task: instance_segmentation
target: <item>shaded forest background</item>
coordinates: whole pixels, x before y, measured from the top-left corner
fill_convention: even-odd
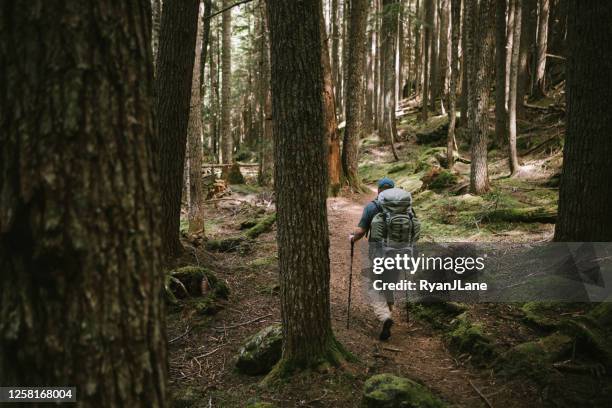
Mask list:
[[[610,304],[428,305],[408,304],[400,312],[415,319],[398,325],[392,345],[376,343],[365,301],[356,300],[353,329],[344,329],[348,234],[378,177],[389,176],[414,193],[426,240],[612,242],[612,165],[612,113],[608,102],[612,97],[612,7],[607,1],[549,0],[266,0],[145,0],[85,2],[69,0],[57,4],[41,0],[20,4],[8,1],[0,5],[0,113],[0,380],[1,384],[77,386],[81,406],[289,406],[379,406],[377,386],[398,387],[427,406],[532,406],[605,406],[611,392]],[[247,377],[237,362],[254,343],[274,346],[264,368]]]

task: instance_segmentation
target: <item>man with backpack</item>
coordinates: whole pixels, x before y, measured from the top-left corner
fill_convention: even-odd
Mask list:
[[[368,234],[370,266],[375,257],[393,256],[397,253],[407,252],[412,255],[412,244],[417,241],[420,235],[420,224],[412,207],[412,198],[410,193],[400,188],[396,188],[393,180],[386,177],[378,181],[378,195],[376,199],[366,205],[356,230],[349,236],[352,244]],[[372,294],[372,288],[368,291],[372,296],[371,305],[377,318],[382,322],[382,329],[379,336],[380,340],[387,340],[391,335],[390,330],[393,324],[392,313],[394,302],[394,292],[389,290],[377,291]],[[397,282],[399,270],[390,269],[375,277],[387,283]],[[371,266],[367,272],[369,276],[374,277]]]

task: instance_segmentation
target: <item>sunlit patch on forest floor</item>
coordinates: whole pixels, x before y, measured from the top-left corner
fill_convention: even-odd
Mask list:
[[[332,323],[337,337],[360,361],[323,372],[305,372],[272,387],[261,387],[262,376],[241,375],[234,367],[236,355],[246,339],[265,327],[280,321],[275,227],[253,239],[242,240],[228,252],[208,251],[202,237],[184,235],[185,254],[178,265],[202,264],[227,283],[230,291],[229,300],[219,300],[214,314],[202,315],[187,307],[169,310],[168,319],[171,389],[175,406],[204,407],[244,407],[259,401],[279,407],[354,407],[360,404],[363,384],[372,374],[393,373],[418,381],[451,406],[472,407],[487,406],[482,395],[494,406],[515,407],[540,406],[607,406],[611,397],[609,337],[595,329],[573,332],[566,330],[573,320],[591,322],[597,317],[596,307],[583,304],[544,304],[410,305],[408,323],[405,310],[396,310],[394,331],[389,343],[377,341],[379,326],[358,283],[354,283],[351,328],[345,328],[349,257],[347,237],[359,219],[364,204],[374,198],[375,181],[386,175],[414,194],[416,211],[423,224],[422,241],[507,241],[520,242],[551,241],[557,202],[561,147],[557,113],[545,115],[530,111],[530,121],[520,122],[519,154],[526,170],[520,177],[509,178],[504,152],[491,145],[490,166],[491,192],[479,197],[467,193],[469,176],[469,147],[459,131],[460,160],[451,173],[440,164],[445,142],[417,144],[417,134],[435,131],[446,122],[443,116],[434,117],[424,126],[418,124],[413,113],[399,119],[401,139],[395,144],[401,161],[393,162],[391,152],[374,134],[362,140],[360,174],[373,193],[360,195],[344,194],[329,200]],[[243,237],[246,226],[274,211],[269,192],[250,185],[232,186],[232,195],[208,204],[207,241]],[[359,259],[355,259],[354,277],[359,277]]]

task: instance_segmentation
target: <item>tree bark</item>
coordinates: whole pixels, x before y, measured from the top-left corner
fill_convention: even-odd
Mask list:
[[[461,15],[461,0],[451,0],[451,28],[452,32],[451,41],[451,71],[449,97],[449,108],[448,112],[449,118],[449,128],[447,142],[447,156],[448,168],[452,169],[454,165],[454,151],[455,139],[456,117],[457,84],[459,75],[459,51]]]
[[[258,183],[263,186],[268,186],[272,184],[274,162],[273,164],[273,147],[272,124],[270,77],[270,48],[268,24],[267,15],[265,9],[265,3],[261,7],[261,20],[262,26],[260,55],[261,61],[261,82],[260,97],[263,110],[263,126],[262,139],[260,145],[260,149]]]
[[[429,77],[430,85],[430,95],[429,102],[431,111],[435,113],[435,103],[439,95],[439,40],[440,36],[438,18],[438,0],[432,0],[432,12],[433,14],[432,19],[430,51],[430,72]]]
[[[522,23],[519,65],[519,74],[517,94],[517,115],[523,118],[525,113],[524,104],[525,98],[530,88],[530,58],[535,43],[536,27],[536,22],[537,0],[523,0],[522,9]]]
[[[340,98],[342,90],[340,82],[341,75],[340,54],[340,41],[341,35],[339,29],[340,25],[339,20],[340,15],[339,10],[339,0],[331,0],[330,9],[331,36],[332,42],[331,52],[332,58],[331,64],[333,75],[333,90],[336,100]],[[336,108],[339,109],[341,105],[339,103],[335,103]],[[340,112],[335,112],[339,115],[340,115]]]
[[[495,101],[495,129],[497,145],[502,146],[505,142],[507,138],[506,134],[507,128],[506,124],[507,120],[506,88],[506,56],[507,52],[506,25],[506,21],[507,0],[496,0],[496,72]],[[512,2],[515,0],[508,0]]]
[[[612,168],[609,161],[612,156],[612,112],[608,101],[612,100],[612,53],[602,51],[612,43],[612,31],[609,26],[612,19],[612,3],[606,1],[592,2],[570,0],[568,16],[567,103],[567,118],[563,168],[560,187],[558,217],[555,232],[555,241],[585,241],[608,242],[612,241],[612,211],[610,199],[612,195]]]
[[[461,73],[462,77],[461,84],[462,89],[460,102],[461,108],[460,125],[467,125],[468,111],[468,85],[469,71],[470,67],[468,63],[471,56],[467,52],[467,40],[470,28],[465,24],[468,22],[467,13],[467,0],[462,0],[462,23],[461,42],[461,46],[463,57],[461,64]]]
[[[220,132],[219,119],[220,110],[219,75],[218,65],[219,55],[219,44],[218,27],[215,27],[211,32],[211,37],[209,61],[210,71],[210,86],[211,90],[210,103],[210,127],[212,150],[216,162],[219,162],[220,155],[219,136]]]
[[[177,256],[182,250],[179,235],[182,184],[184,170],[187,130],[189,118],[196,37],[198,18],[199,0],[190,0],[183,2],[166,1],[163,8],[156,82],[156,111],[159,134],[157,149],[159,155],[160,185],[162,212],[162,244],[165,256],[169,258]]]
[[[470,191],[474,194],[482,194],[490,190],[489,182],[487,156],[488,128],[489,124],[488,115],[491,80],[491,70],[493,63],[495,8],[493,4],[494,0],[465,0],[468,4],[468,13],[469,20],[466,25],[469,31],[466,53],[472,55],[469,60],[470,70],[468,89],[468,130],[471,137],[471,156]]]
[[[517,97],[518,75],[520,52],[520,47],[522,23],[522,7],[521,0],[516,0],[514,8],[514,30],[512,34],[514,38],[511,58],[509,84],[508,113],[507,132],[508,136],[509,162],[510,171],[511,175],[516,175],[520,168],[518,158],[516,145],[517,133]]]
[[[532,93],[537,99],[546,96],[546,86],[545,82],[546,64],[546,60],[548,37],[548,23],[550,11],[550,0],[540,0],[539,6],[538,23],[537,49],[534,88]]]
[[[325,134],[323,88],[323,73],[321,65],[321,0],[306,0],[296,3],[279,0],[268,0],[267,6],[270,28],[271,53],[272,107],[275,142],[275,191],[277,202],[277,216],[281,311],[283,326],[283,357],[271,375],[282,374],[294,368],[314,366],[324,361],[337,362],[339,346],[332,332],[330,312],[330,300],[329,235],[326,210],[326,198],[328,178]]]
[[[152,49],[152,55],[154,66],[156,66],[159,46],[159,35],[161,22],[162,4],[162,0],[151,0],[152,14],[152,39],[151,43]]]
[[[399,4],[397,0],[383,0],[383,18],[381,36],[382,34],[382,53],[383,67],[381,71],[383,76],[383,108],[382,139],[391,146],[395,160],[398,160],[393,144],[397,134],[397,130],[395,126],[395,112],[396,108],[395,99],[395,47],[398,24],[397,16]]]
[[[205,199],[202,181],[202,164],[203,152],[201,103],[202,105],[200,80],[201,78],[201,70],[204,63],[202,52],[202,39],[204,28],[204,20],[198,17],[198,22],[192,80],[191,104],[190,108],[188,128],[188,153],[189,189],[189,207],[188,216],[190,233],[204,233],[204,201]],[[203,7],[200,7],[202,16]]]
[[[424,55],[423,60],[423,87],[422,85],[423,92],[421,116],[421,120],[425,122],[428,118],[429,103],[430,97],[430,84],[431,80],[430,63],[432,55],[431,48],[434,19],[434,0],[424,0],[425,25],[424,26],[424,44],[423,51]]]
[[[348,79],[347,83],[348,93],[346,108],[346,125],[344,135],[342,158],[342,165],[348,185],[355,190],[361,190],[361,183],[358,176],[358,166],[359,144],[363,120],[363,101],[362,97],[363,85],[363,70],[366,52],[366,30],[368,10],[368,0],[351,0],[351,12],[348,29]]]
[[[330,63],[329,54],[328,40],[325,34],[325,29],[324,20],[321,20],[321,31],[323,35],[321,43],[321,63],[323,71],[324,81],[323,96],[325,104],[325,126],[328,149],[329,191],[331,195],[336,195],[340,188],[340,183],[342,167],[340,147],[340,139],[337,122],[336,113],[336,107],[332,75],[332,68]]]
[[[450,15],[450,0],[440,0],[440,62],[441,82],[442,88],[440,93],[441,97],[441,113],[446,115],[446,109],[445,105],[448,106],[448,102],[451,72],[451,52],[450,48],[451,38]]]
[[[79,407],[164,407],[167,393],[166,345],[163,302],[159,295],[162,284],[159,183],[156,171],[158,159],[152,147],[157,135],[153,115],[153,65],[151,43],[151,10],[149,1],[95,2],[68,0],[58,4],[54,2],[3,2],[0,20],[0,79],[2,86],[0,101],[0,266],[0,377],[3,384],[35,386],[65,385],[76,386]]]
[[[233,162],[233,138],[231,122],[231,65],[232,61],[231,50],[232,20],[231,9],[222,13],[222,45],[221,43],[222,54],[221,71],[222,69],[221,96],[221,138],[222,150],[221,148],[222,163],[229,164]],[[231,5],[233,0],[223,0],[222,4],[225,9]]]

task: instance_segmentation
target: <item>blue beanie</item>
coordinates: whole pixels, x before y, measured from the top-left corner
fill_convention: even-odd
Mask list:
[[[395,184],[394,181],[386,177],[384,177],[378,181],[378,188],[380,189],[386,186],[391,187],[389,188],[394,188]]]

